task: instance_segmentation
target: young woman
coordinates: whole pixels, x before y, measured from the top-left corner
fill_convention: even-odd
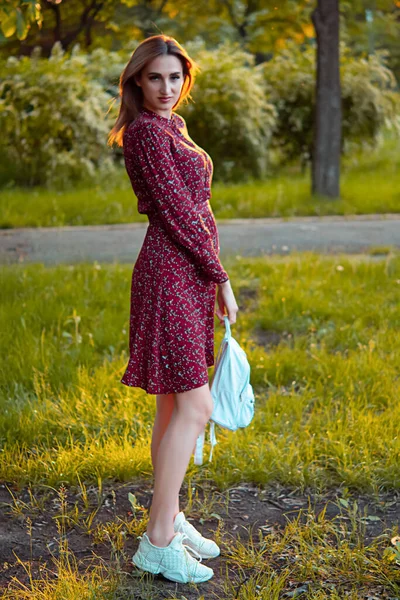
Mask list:
[[[129,346],[130,359],[121,381],[124,385],[141,388],[156,396],[157,411],[152,436],[151,453],[154,472],[154,489],[147,530],[141,537],[139,547],[132,560],[137,567],[179,582],[202,582],[211,578],[214,570],[201,563],[202,558],[212,558],[220,553],[215,541],[204,538],[186,519],[179,507],[179,491],[198,437],[212,414],[213,404],[209,386],[208,367],[214,365],[214,308],[222,325],[224,313],[235,324],[238,308],[228,276],[219,259],[219,238],[214,216],[209,203],[213,166],[210,156],[189,137],[184,119],[172,110],[189,97],[198,67],[178,42],[169,36],[157,35],[146,39],[135,50],[120,79],[121,104],[118,117],[109,137],[109,143],[116,142],[123,147],[125,165],[138,201],[139,213],[148,214],[149,226],[132,274]]]

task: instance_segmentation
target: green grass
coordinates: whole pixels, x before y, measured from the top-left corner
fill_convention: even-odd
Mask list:
[[[324,509],[317,515],[307,508],[279,531],[267,525],[248,541],[234,538],[220,519],[215,537],[225,559],[218,574],[221,600],[278,600],[299,596],[308,600],[329,600],[400,597],[399,552],[389,540],[398,534],[398,527],[384,532],[367,545],[365,541],[366,521],[350,494],[398,489],[400,480],[399,403],[400,256],[389,251],[385,256],[320,256],[310,253],[258,258],[231,258],[225,262],[240,309],[232,333],[247,351],[256,398],[256,414],[249,428],[232,433],[218,428],[213,461],[198,467],[190,463],[186,479],[191,485],[206,490],[212,485],[223,491],[236,482],[249,481],[267,485],[275,482],[301,489],[307,486],[321,493],[339,485],[343,492],[338,517],[327,519]],[[59,487],[58,552],[52,563],[42,565],[39,579],[33,573],[38,561],[24,560],[28,583],[13,579],[2,597],[8,600],[112,600],[210,597],[191,584],[172,593],[160,588],[160,581],[126,574],[129,557],[127,542],[145,530],[148,510],[138,506],[130,518],[111,515],[106,522],[94,522],[104,480],[130,481],[135,477],[152,482],[150,443],[155,400],[140,389],[129,389],[118,382],[127,363],[131,266],[93,263],[66,266],[16,265],[1,267],[0,306],[1,339],[0,372],[0,479],[13,483],[12,490],[32,482],[29,502],[15,501],[9,508],[27,530],[27,546],[33,549],[35,533],[30,527],[28,516],[44,510],[37,492],[42,485]],[[99,544],[110,551],[110,561],[83,566],[69,549],[67,533],[73,529],[87,536],[87,545]],[[186,510],[208,519],[218,509],[207,490],[201,500],[189,493]],[[67,506],[64,485],[81,488],[80,506]],[[216,348],[224,333],[216,320]],[[100,484],[97,494],[88,496],[86,485],[94,489]]]
[[[400,256],[391,253],[379,260],[372,257],[322,257],[309,253],[285,257],[237,258],[226,261],[240,309],[233,334],[248,352],[256,396],[256,416],[248,428],[235,432],[217,429],[218,443],[213,461],[199,468],[191,464],[188,473],[195,479],[209,478],[222,488],[238,481],[273,482],[302,487],[309,486],[322,489],[338,485],[370,492],[399,487],[400,472],[398,424],[400,420],[398,397],[400,362],[399,345],[400,307]],[[135,476],[148,477],[151,473],[150,443],[155,401],[142,390],[125,387],[119,382],[128,360],[128,331],[131,266],[92,264],[67,266],[15,265],[1,268],[0,441],[0,479],[22,483],[76,483],[78,474],[84,481],[113,478],[125,481]],[[216,347],[224,332],[216,319]]]
[[[387,137],[382,147],[364,152],[354,152],[343,159],[341,171],[341,199],[333,201],[311,197],[310,173],[300,174],[297,167],[286,167],[271,175],[267,180],[231,185],[215,183],[212,188],[211,206],[217,219],[303,216],[308,215],[350,215],[380,213],[400,213],[400,140]],[[111,181],[100,180],[98,184],[88,187],[79,187],[64,192],[42,189],[2,189],[0,197],[1,217],[0,228],[51,226],[111,224],[137,222],[147,222],[147,216],[137,213],[137,202],[125,171],[121,170]]]

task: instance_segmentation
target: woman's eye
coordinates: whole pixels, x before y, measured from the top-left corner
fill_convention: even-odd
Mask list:
[[[158,76],[154,76],[150,77],[150,80],[153,80],[158,79]],[[178,75],[176,76],[172,76],[172,79],[178,79],[181,77]]]

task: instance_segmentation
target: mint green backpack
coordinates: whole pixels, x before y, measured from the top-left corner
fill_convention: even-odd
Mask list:
[[[213,412],[209,421],[210,425],[210,439],[211,447],[209,461],[212,461],[213,448],[217,442],[215,434],[215,424],[233,431],[248,426],[253,419],[255,398],[252,386],[250,382],[250,366],[245,352],[232,336],[228,316],[224,316],[225,332],[216,357],[213,379],[211,385],[211,393],[214,404]],[[197,437],[194,459],[194,463],[200,466],[203,462],[203,454],[205,430]]]

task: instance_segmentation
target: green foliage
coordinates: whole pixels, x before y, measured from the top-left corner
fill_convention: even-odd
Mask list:
[[[0,173],[0,183],[13,181],[18,184],[31,185],[63,186],[69,181],[91,181],[100,169],[103,176],[114,172],[115,167],[112,154],[106,144],[106,137],[111,125],[110,118],[106,116],[109,97],[101,84],[88,75],[91,69],[86,67],[91,58],[77,55],[66,56],[59,44],[55,44],[49,59],[41,57],[39,48],[32,53],[32,57],[10,58],[2,65],[2,76],[0,82],[0,127],[2,131],[0,150],[3,158]]]
[[[114,154],[106,145],[106,137],[117,114],[119,76],[129,57],[99,48],[88,54],[82,53],[77,44],[68,58],[57,43],[49,60],[40,58],[38,48],[31,58],[10,58],[6,63],[0,89],[0,122],[5,132],[0,145],[4,158],[3,168],[0,172],[0,183],[13,182],[20,185],[65,187],[67,182],[92,181],[100,171],[104,180],[112,171],[122,153],[119,148]],[[266,174],[268,146],[275,121],[275,108],[266,101],[263,76],[254,69],[254,56],[239,49],[238,45],[225,43],[213,51],[206,50],[204,42],[196,41],[187,49],[201,65],[202,71],[198,78],[193,95],[193,102],[179,109],[187,120],[189,133],[198,144],[208,150],[215,162],[214,180],[222,179],[236,181],[252,177],[262,177]],[[106,111],[114,98],[112,110]]]
[[[226,42],[211,50],[206,49],[203,41],[187,45],[189,52],[200,65],[201,70],[192,93],[193,102],[178,110],[186,120],[190,136],[212,156],[214,163],[214,180],[239,181],[251,177],[263,177],[266,173],[268,153],[268,147],[275,122],[275,109],[266,99],[262,75],[254,69],[254,56],[240,49],[239,44]]]
[[[388,52],[380,51],[368,57],[354,58],[347,49],[343,47],[343,55],[341,68],[343,119],[343,132],[345,144],[345,150],[351,150],[358,140],[370,142],[374,145],[380,143],[382,128],[387,126],[400,136],[400,94],[398,93],[396,80],[393,73],[386,65],[388,58]]]
[[[98,48],[89,54],[82,52],[78,43],[67,57],[57,42],[49,59],[41,57],[39,48],[35,49],[31,57],[11,58],[3,62],[0,80],[0,124],[3,134],[0,143],[2,162],[0,169],[0,186],[41,186],[49,188],[68,188],[82,182],[92,186],[95,180],[102,185],[112,175],[119,177],[115,167],[122,164],[122,149],[111,150],[107,145],[107,136],[117,116],[119,75],[130,57],[126,52],[113,52]],[[302,51],[292,42],[270,61],[257,66],[253,55],[241,49],[238,43],[224,43],[212,50],[207,49],[202,39],[187,44],[188,50],[201,67],[190,101],[178,110],[186,120],[190,136],[209,152],[214,162],[214,182],[222,181],[235,183],[262,180],[274,164],[301,158],[303,167],[311,157],[315,84],[315,51],[311,48]],[[385,65],[385,54],[358,59],[352,57],[349,50],[342,44],[343,130],[343,150],[348,153],[367,143],[376,145],[381,142],[383,127],[392,128],[394,137],[400,133],[399,100],[393,75]]]
[[[40,2],[36,0],[1,0],[0,5],[0,22],[1,26],[0,35],[0,40],[11,37],[15,35],[20,40],[26,39],[32,23],[36,23],[40,28],[43,21]]]
[[[255,67],[264,74],[269,99],[277,109],[278,117],[273,137],[273,146],[282,160],[287,161],[300,156],[303,165],[312,158],[313,115],[315,102],[315,57],[316,49],[310,46],[302,49],[296,44],[288,41],[286,47],[271,60]],[[378,145],[383,126],[391,128],[400,135],[400,120],[399,115],[400,97],[396,91],[396,82],[393,74],[385,65],[387,55],[383,51],[368,57],[355,58],[342,42],[340,47],[343,120],[343,152],[348,151],[361,144]]]
[[[101,48],[95,48],[90,54],[80,49],[80,45],[76,44],[72,49],[71,56],[76,58],[85,68],[85,73],[93,80],[100,84],[103,89],[112,97],[118,96],[118,90],[119,78],[128,60],[130,55],[125,47],[123,52],[111,51]]]
[[[399,43],[400,29],[400,2],[396,0],[375,0],[371,2],[363,0],[342,0],[340,4],[341,20],[341,37],[350,48],[355,55],[359,55],[367,50],[370,55],[377,49],[385,49],[388,53],[388,60],[387,64],[396,77],[398,84],[400,84],[400,47]]]

